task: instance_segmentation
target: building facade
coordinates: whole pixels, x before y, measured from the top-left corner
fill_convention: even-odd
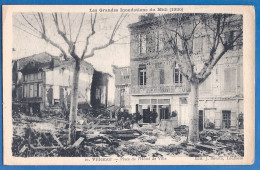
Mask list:
[[[22,105],[26,108],[26,112],[32,114],[36,114],[41,111],[45,110],[56,109],[60,109],[65,107],[69,107],[71,98],[71,89],[73,81],[74,60],[64,61],[62,57],[53,56],[45,52],[38,54],[13,61],[16,64],[13,64],[13,101]],[[97,97],[101,98],[102,95],[105,98],[107,91],[100,91],[99,96],[96,95],[96,91],[93,93],[91,93],[93,79],[97,79],[95,76],[94,72],[97,72],[90,63],[83,61],[81,64],[79,79],[79,89],[78,100],[79,104],[89,104]],[[96,105],[101,104],[99,103],[95,103]],[[106,99],[103,98],[101,102]],[[94,97],[90,96],[93,95]]]
[[[130,35],[131,33],[130,44],[130,53],[131,85],[130,89],[131,99],[131,113],[139,112],[144,116],[140,123],[154,123],[150,118],[151,113],[156,112],[158,115],[155,123],[159,123],[163,120],[171,120],[172,126],[189,125],[189,114],[187,110],[189,103],[189,99],[190,85],[186,78],[181,74],[166,37],[167,36],[158,18],[151,14],[146,16],[141,16],[138,22],[129,25]],[[242,66],[243,60],[242,45],[241,43],[226,53],[214,68],[211,75],[199,86],[199,124],[200,130],[207,129],[238,128],[242,128],[243,124],[243,76]],[[198,35],[194,40],[194,47],[193,54],[195,58],[202,58],[209,48],[209,42],[208,37]]]
[[[113,66],[113,71],[115,75],[115,95],[114,102],[115,106],[120,107],[122,107],[128,110],[132,109],[131,108],[130,101],[130,90],[131,76],[131,72],[130,67],[121,67]]]

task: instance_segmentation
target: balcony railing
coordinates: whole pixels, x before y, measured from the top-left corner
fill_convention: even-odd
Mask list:
[[[169,84],[171,85],[166,84],[162,84],[160,85],[133,85],[132,84],[130,93],[133,94],[137,95],[148,94],[175,94],[186,93],[190,91],[190,88],[187,88],[186,84],[175,84],[177,85]]]

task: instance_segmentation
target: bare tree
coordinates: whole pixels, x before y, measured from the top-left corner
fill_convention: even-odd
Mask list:
[[[189,95],[190,100],[189,115],[190,113],[189,138],[190,142],[195,142],[199,141],[198,108],[198,91],[199,85],[203,83],[210,75],[214,67],[223,56],[229,51],[236,47],[242,45],[242,37],[243,33],[242,20],[243,20],[242,15],[220,14],[170,14],[161,16],[162,25],[167,37],[168,45],[170,45],[173,52],[173,56],[177,63],[181,73],[188,80],[191,85],[191,91]],[[198,51],[195,38],[206,38],[207,45],[207,49],[202,49],[202,51]]]
[[[71,92],[70,116],[69,119],[69,143],[72,144],[75,142],[76,132],[76,119],[78,107],[78,91],[79,77],[81,62],[86,59],[94,56],[96,51],[104,49],[109,46],[115,42],[114,38],[120,26],[125,18],[126,18],[127,14],[121,14],[115,24],[113,28],[110,36],[104,44],[94,47],[88,53],[88,49],[90,45],[90,40],[96,33],[95,27],[97,19],[97,13],[89,15],[91,20],[85,21],[85,13],[80,14],[80,18],[77,31],[74,30],[74,34],[72,29],[75,28],[72,23],[70,13],[52,13],[47,19],[47,14],[39,13],[30,13],[30,16],[23,13],[21,13],[22,20],[18,21],[25,27],[24,31],[38,38],[42,39],[48,43],[55,47],[62,53],[65,60],[73,59],[75,64],[74,66],[73,81]],[[76,51],[76,45],[78,41],[79,35],[83,33],[82,28],[84,21],[88,23],[90,27],[89,34],[85,36],[85,45],[80,55]],[[64,41],[67,46],[67,50],[54,40],[51,37],[47,32],[56,33]],[[48,18],[50,22],[50,17],[55,28],[55,30],[50,30],[46,25],[47,20]]]

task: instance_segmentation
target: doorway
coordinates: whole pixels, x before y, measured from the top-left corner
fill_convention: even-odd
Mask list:
[[[150,117],[151,117],[150,114],[150,108],[148,109],[143,109],[143,123],[152,123]]]
[[[203,110],[199,110],[199,131],[203,131]]]
[[[223,117],[222,118],[222,127],[226,129],[229,129],[231,126],[231,111],[225,110],[223,110],[222,113]]]

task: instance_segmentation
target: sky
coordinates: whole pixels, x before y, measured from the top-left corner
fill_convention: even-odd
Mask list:
[[[138,16],[141,14],[130,14],[128,17],[127,16],[118,30],[116,36],[114,37],[115,43],[105,49],[96,52],[94,56],[86,60],[87,61],[94,65],[94,67],[98,70],[110,73],[114,73],[112,71],[111,65],[124,66],[128,66],[130,63],[130,33],[127,27],[130,24],[138,21]],[[38,35],[35,30],[31,27],[29,25],[19,12],[13,15],[13,58],[16,59],[24,57],[43,52],[47,52],[53,55],[57,55],[58,56],[61,52],[51,45],[47,43],[42,39],[35,37],[34,35]],[[103,13],[102,14],[98,13],[95,27],[96,33],[90,40],[89,53],[92,48],[106,43],[110,36],[116,22],[121,14]],[[65,42],[57,33],[51,14],[45,14],[45,19],[47,32],[47,36],[54,41],[60,45],[67,50],[67,46]],[[77,54],[81,55],[86,41],[86,37],[90,32],[90,14],[85,14],[83,23],[76,46]],[[80,23],[82,17],[82,13],[78,13],[76,14],[70,14],[70,20],[72,36],[72,41],[76,36],[76,32],[78,31]],[[24,15],[28,21],[30,21],[36,29],[40,29],[37,22],[34,17],[32,13],[24,13]],[[69,38],[69,24],[68,17],[67,13],[63,13],[64,23],[66,27],[67,31],[66,31]]]
[[[58,57],[62,53],[57,48],[46,42],[42,39],[37,37],[40,35],[33,28],[40,29],[38,22],[32,13],[22,13],[27,20],[26,21],[20,13],[13,13],[13,58],[16,59],[25,57],[43,52],[47,52]],[[108,47],[99,51],[97,51],[93,57],[86,59],[86,61],[92,64],[96,70],[109,73],[114,76],[111,64],[121,67],[130,65],[130,33],[127,27],[130,24],[138,21],[139,14],[129,14],[122,23],[114,38],[116,42]],[[90,43],[87,54],[92,48],[106,43],[110,36],[116,22],[121,14],[105,13],[98,13],[97,15],[95,28],[96,32],[94,36],[90,39]],[[68,17],[68,13],[63,13],[64,25],[65,25],[68,38],[70,38],[69,34],[71,31],[71,36],[72,40],[75,40],[81,21],[83,14],[81,13],[71,13]],[[58,34],[51,13],[45,13],[46,33],[49,38],[67,50],[68,48],[65,42]],[[76,51],[78,55],[81,55],[86,41],[86,37],[90,32],[90,14],[86,12],[82,26],[76,45]],[[112,77],[109,82],[109,92],[108,99],[113,102],[114,99],[114,89],[115,91],[114,77]],[[34,28],[30,26],[27,21],[32,24]],[[69,29],[69,25],[71,25],[71,30]]]

